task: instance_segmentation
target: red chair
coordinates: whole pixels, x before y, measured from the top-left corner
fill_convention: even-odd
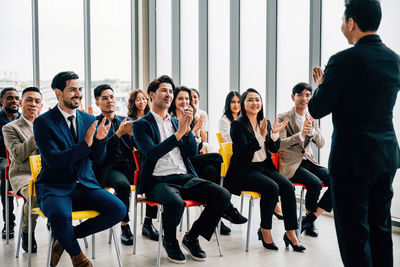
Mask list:
[[[136,190],[135,192],[134,216],[135,221],[134,222],[134,227],[133,254],[137,253],[136,252],[136,244],[137,222],[137,202],[143,202],[151,206],[159,206],[161,213],[162,211],[162,205],[158,203],[147,200],[146,197],[138,196]],[[140,155],[138,151],[134,149],[133,154],[136,166],[136,170],[134,174],[134,184],[136,188],[138,181],[140,177],[140,167],[141,169],[140,160]],[[163,229],[162,220],[160,220],[159,233],[158,248],[157,263],[157,267],[159,267],[161,259],[161,251],[162,237]],[[197,206],[202,206],[203,204],[199,202],[192,200],[183,200],[186,204],[186,208]],[[222,252],[220,244],[218,229],[217,228],[215,232],[216,236],[217,242],[219,249],[220,256],[222,256]]]
[[[307,189],[305,185],[300,183],[291,183],[296,187],[301,187],[301,188],[300,207],[298,220],[299,228],[299,233],[301,230],[302,225],[303,207],[303,203],[305,202],[304,195],[304,190],[306,190]],[[279,151],[276,153],[272,153],[272,161],[274,164],[277,170],[279,170]],[[325,185],[322,185],[322,187],[325,187]]]
[[[7,190],[8,188],[9,183],[8,179],[9,173],[9,167],[11,163],[8,150],[6,149],[7,160],[8,164],[5,168],[5,190],[6,196],[12,196],[17,200],[17,204],[19,199],[22,199],[24,204],[28,201],[22,196],[11,190]],[[18,239],[18,243],[16,253],[16,258],[20,257],[19,256],[19,252],[21,244],[21,238],[22,224],[24,212],[24,205],[23,205],[22,205],[21,209],[20,222],[19,221],[18,231],[17,235],[15,235]],[[9,201],[8,197],[6,197],[5,203],[6,209],[6,244],[10,243],[9,242]]]

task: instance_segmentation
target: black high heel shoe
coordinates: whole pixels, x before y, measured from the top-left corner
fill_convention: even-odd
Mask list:
[[[258,235],[258,239],[262,241],[263,246],[267,249],[274,250],[278,250],[278,248],[275,244],[274,242],[273,242],[269,244],[265,242],[262,235],[261,228],[259,228],[257,233]]]
[[[282,220],[284,219],[284,216],[279,214],[274,211],[273,212],[273,213],[277,219]]]
[[[302,252],[303,251],[307,249],[303,246],[303,245],[299,243],[298,245],[294,245],[288,238],[285,232],[283,239],[285,243],[285,246],[288,247],[289,245],[290,244],[293,250],[298,252]]]

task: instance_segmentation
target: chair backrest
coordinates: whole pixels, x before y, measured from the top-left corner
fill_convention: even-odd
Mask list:
[[[139,151],[135,150],[132,151],[133,154],[136,167],[136,170],[134,176],[134,184],[136,188],[137,184],[140,174],[140,165],[141,167],[140,160],[140,156]]]
[[[29,157],[30,164],[32,177],[33,181],[35,182],[41,170],[41,156],[39,155],[34,155]]]
[[[224,168],[225,172],[227,171],[229,167],[230,161],[231,158],[233,153],[232,146],[232,142],[224,142],[226,143],[221,143],[221,152],[223,159],[224,164]]]
[[[222,134],[218,132],[216,134],[219,144],[223,143],[223,141]]]
[[[276,153],[272,153],[272,157],[271,159],[277,170],[279,170],[279,151]]]
[[[11,163],[8,150],[6,149],[8,148],[5,149],[6,152],[7,162],[9,166]]]

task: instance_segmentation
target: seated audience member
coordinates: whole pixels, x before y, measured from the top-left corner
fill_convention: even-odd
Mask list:
[[[96,100],[96,105],[101,109],[101,114],[96,118],[100,124],[104,117],[109,121],[105,124],[111,123],[111,127],[107,137],[107,154],[105,159],[100,165],[94,164],[93,166],[97,179],[102,187],[110,187],[114,189],[118,198],[124,203],[129,211],[131,190],[131,184],[134,184],[134,172],[136,168],[132,152],[134,145],[132,134],[132,121],[125,117],[119,116],[115,114],[116,100],[114,96],[114,92],[110,85],[106,84],[98,85],[94,90],[94,96]],[[126,245],[133,245],[133,237],[129,225],[129,215],[128,211],[121,223],[121,242]],[[150,224],[147,229],[150,230],[149,237],[154,240],[158,240],[158,231],[154,228],[150,218]],[[153,210],[154,218],[157,214],[157,207],[149,207]]]
[[[313,155],[312,146],[313,142],[318,148],[322,148],[325,142],[318,126],[318,122],[313,119],[307,111],[308,102],[311,98],[312,94],[312,87],[306,83],[299,83],[293,88],[291,97],[294,102],[294,107],[289,111],[278,115],[278,123],[288,119],[289,123],[286,126],[280,133],[281,143],[280,150],[279,169],[280,173],[289,178],[292,183],[300,183],[305,185],[307,189],[305,204],[307,211],[307,216],[303,217],[301,233],[305,230],[305,234],[315,237],[319,235],[313,223],[324,210],[330,212],[332,208],[331,194],[330,189],[326,190],[319,202],[318,200],[323,184],[329,187],[330,181],[330,177],[327,169],[319,165]]]
[[[1,130],[3,126],[12,121],[19,118],[21,114],[19,112],[19,97],[18,93],[16,89],[12,87],[6,87],[1,91],[0,96],[3,108],[0,112],[0,168],[1,184],[0,189],[1,200],[3,208],[2,213],[4,225],[2,232],[2,239],[6,239],[6,218],[5,183],[5,168],[8,164],[7,159],[3,135]],[[13,212],[14,206],[13,197],[9,195],[8,199],[9,209],[8,216],[9,214],[9,239],[14,237],[15,216]],[[11,188],[8,188],[7,191],[12,190]]]
[[[217,153],[211,153],[201,154],[199,153],[190,159],[197,174],[201,177],[220,185],[221,179],[221,164],[223,160],[221,155]],[[174,98],[169,110],[172,117],[176,117],[179,121],[185,114],[181,110],[186,110],[189,106],[194,109],[192,101],[192,90],[185,86],[177,86],[174,91]],[[191,126],[192,132],[196,138],[200,151],[204,143],[201,137],[201,132],[202,126],[205,121],[205,118],[202,114],[197,121],[194,116]],[[223,217],[234,223],[246,223],[247,219],[241,215],[237,209],[231,204],[230,205]],[[222,235],[228,235],[232,231],[222,221],[220,231]]]
[[[29,196],[29,181],[32,177],[29,160],[29,156],[39,154],[33,134],[33,122],[40,113],[42,106],[42,95],[38,88],[34,87],[28,87],[22,91],[22,100],[19,101],[22,109],[22,116],[19,118],[5,125],[2,129],[5,145],[9,152],[9,155],[11,162],[9,170],[9,181],[14,191],[21,195],[28,201]],[[25,251],[28,252],[28,202],[24,206],[24,214],[22,228],[22,246]],[[37,252],[37,245],[34,236],[34,232],[38,215],[32,214],[32,252]],[[37,206],[35,199],[33,197],[32,206],[33,208]]]
[[[200,95],[199,91],[193,88],[191,88],[191,104],[195,112],[194,117],[194,121],[198,121],[202,116],[203,120],[202,126],[199,131],[199,134],[202,140],[203,144],[201,151],[205,153],[210,153],[213,151],[211,146],[208,142],[207,144],[208,128],[208,117],[207,112],[201,110],[199,105],[200,103]]]
[[[240,93],[235,91],[232,91],[228,93],[228,94],[225,101],[224,113],[222,117],[219,121],[219,131],[221,134],[224,143],[225,142],[232,142],[230,135],[230,129],[232,121],[237,119],[239,117],[240,113],[240,97],[241,97]]]
[[[109,228],[125,218],[127,212],[126,207],[121,200],[101,187],[97,181],[92,169],[90,160],[96,164],[101,164],[106,155],[106,137],[112,124],[105,125],[106,119],[105,117],[97,128],[98,122],[93,115],[77,110],[82,98],[82,89],[80,85],[78,75],[73,72],[59,72],[53,79],[51,85],[59,102],[55,107],[36,118],[33,127],[35,140],[42,158],[42,167],[36,183],[37,202],[50,223],[55,240],[52,246],[50,266],[56,266],[65,248],[71,257],[73,266],[88,267],[93,266],[80,249],[77,239],[90,235]],[[88,219],[76,226],[72,225],[71,212],[75,210],[94,210],[99,212],[99,216]]]
[[[240,195],[242,191],[254,191],[261,194],[260,205],[261,221],[258,236],[265,248],[273,250],[277,250],[278,248],[273,241],[271,232],[272,224],[272,216],[279,194],[281,197],[282,207],[283,211],[285,228],[286,232],[283,237],[286,247],[290,244],[295,251],[302,251],[306,249],[298,240],[296,236],[296,230],[298,226],[296,212],[296,201],[294,188],[288,179],[278,172],[272,162],[271,157],[271,152],[278,152],[280,143],[279,132],[287,125],[287,119],[279,124],[276,118],[272,128],[271,123],[264,117],[263,108],[261,97],[255,89],[250,88],[241,96],[241,116],[231,124],[231,134],[233,149],[233,153],[224,183],[224,186],[233,194]]]
[[[179,121],[168,114],[168,110],[173,100],[173,92],[175,88],[173,81],[170,77],[163,75],[150,83],[147,90],[152,102],[151,111],[141,118],[133,123],[133,131],[134,139],[141,156],[141,174],[138,185],[137,194],[145,193],[148,199],[163,204],[162,222],[164,227],[164,237],[163,244],[167,252],[169,260],[175,263],[182,263],[186,261],[176,238],[176,228],[180,221],[185,207],[184,199],[191,199],[205,204],[205,208],[198,219],[194,222],[191,228],[182,241],[182,245],[190,254],[195,261],[206,261],[206,253],[201,249],[198,238],[200,235],[209,241],[221,217],[230,204],[230,195],[227,190],[211,182],[198,178],[189,158],[198,154],[198,147],[194,136],[191,131],[190,125],[193,119],[193,109],[189,106]]]

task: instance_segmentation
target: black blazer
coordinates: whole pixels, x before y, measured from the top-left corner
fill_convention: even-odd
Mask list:
[[[159,159],[176,147],[179,147],[181,155],[188,172],[197,177],[197,175],[189,159],[198,154],[198,151],[196,141],[194,136],[191,132],[187,135],[184,135],[178,142],[174,135],[169,136],[162,142],[160,142],[160,135],[158,127],[154,117],[151,112],[149,112],[140,119],[135,121],[132,126],[133,128],[133,137],[141,157],[141,172],[139,182],[137,189],[137,194],[148,193],[154,185],[155,182],[152,174],[156,164]],[[180,122],[175,118],[172,117],[171,120],[174,128],[177,130]]]
[[[370,174],[379,174],[393,171],[400,167],[400,151],[393,124],[393,109],[400,86],[400,59],[398,55],[383,44],[378,35],[369,35],[360,39],[353,47],[338,53],[330,58],[325,71],[321,85],[316,90],[308,105],[309,111],[314,118],[318,119],[332,113],[333,131],[330,157],[329,162],[329,170],[332,176],[351,173],[359,175]]]
[[[231,123],[230,135],[232,140],[233,152],[228,170],[224,182],[224,186],[232,193],[236,195],[241,195],[242,187],[246,180],[252,161],[255,152],[261,149],[257,140],[253,132],[249,131],[245,126],[243,117],[240,117]],[[276,169],[271,160],[271,152],[275,153],[279,150],[280,144],[280,138],[275,142],[271,139],[270,134],[271,129],[272,129],[270,121],[268,120],[267,130],[268,130],[266,137],[265,143],[267,158],[263,163],[267,169],[277,170]]]

